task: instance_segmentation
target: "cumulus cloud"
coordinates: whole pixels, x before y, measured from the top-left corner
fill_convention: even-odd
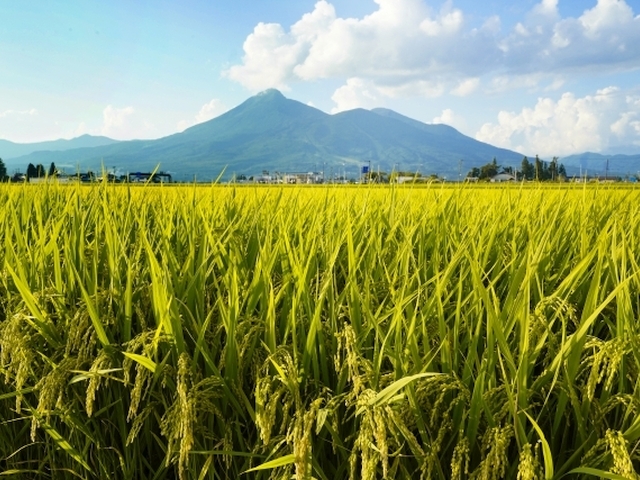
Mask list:
[[[198,112],[191,121],[186,120],[182,120],[177,123],[178,131],[182,131],[196,124],[208,121],[228,111],[228,109],[222,101],[215,98],[202,106]]]
[[[405,85],[414,84],[408,91],[426,91],[417,83],[428,78],[431,85],[446,78],[453,79],[461,70],[470,72],[469,78],[482,70],[487,61],[491,62],[491,52],[498,53],[498,47],[492,35],[500,21],[494,18],[487,22],[487,28],[464,30],[464,13],[447,1],[438,12],[432,11],[423,0],[376,0],[379,9],[361,18],[342,18],[337,16],[334,7],[325,0],[316,3],[313,11],[306,14],[287,31],[279,24],[258,24],[243,45],[244,53],[242,63],[231,67],[222,74],[251,90],[256,91],[271,87],[286,89],[291,82],[333,78],[365,78],[391,93],[402,92]],[[482,69],[479,62],[471,59],[484,59]]]
[[[123,108],[116,108],[109,104],[103,111],[103,118],[102,135],[120,137],[123,135],[127,136],[130,132],[131,128],[130,122],[135,111],[131,105]]]
[[[557,0],[544,0],[534,8],[529,17],[500,42],[501,47],[504,52],[504,65],[507,70],[514,73],[535,72],[571,72],[590,71],[600,73],[603,68],[614,69],[630,69],[637,68],[640,57],[640,51],[632,46],[640,43],[640,16],[635,16],[630,6],[623,0],[598,0],[594,7],[586,10],[577,18],[560,18],[557,9]]]
[[[211,101],[202,106],[198,113],[195,117],[196,123],[201,123],[212,119],[226,112],[228,109],[221,100],[217,99],[212,99]]]
[[[131,106],[117,108],[112,105],[108,105],[103,111],[102,117],[102,124],[99,133],[106,136],[120,140],[127,140],[157,137],[159,133],[158,128],[150,121],[145,116],[144,112],[139,112]]]
[[[441,96],[445,91],[444,84],[425,80],[417,80],[397,85],[382,85],[372,80],[355,77],[347,79],[346,83],[335,91],[331,98],[336,104],[331,113],[358,108],[366,108],[368,109],[381,106],[385,99],[389,99],[407,97],[414,97],[433,98]]]
[[[460,82],[458,86],[454,88],[451,92],[454,95],[462,97],[467,96],[476,91],[480,83],[480,78],[470,78],[464,80]]]
[[[455,113],[452,109],[447,108],[443,110],[441,114],[433,119],[431,123],[438,124],[445,124],[453,127],[459,130],[463,130],[467,127],[464,117]]]
[[[616,87],[609,87],[597,91],[594,95],[578,97],[568,91],[556,100],[549,98],[539,98],[535,106],[531,108],[525,108],[518,112],[501,111],[498,115],[497,122],[484,124],[476,135],[477,139],[482,141],[528,154],[539,154],[545,156],[564,155],[587,151],[603,152],[621,145],[640,145],[640,96],[626,94]]]
[[[379,93],[376,87],[371,82],[367,82],[359,78],[349,78],[347,83],[335,91],[332,98],[336,105],[333,109],[331,113],[337,113],[341,111],[350,110],[356,108],[371,108],[379,105]]]
[[[259,23],[245,41],[243,47],[244,53],[242,65],[235,65],[223,72],[224,76],[240,83],[250,90],[257,91],[272,87],[288,90],[287,83],[293,75],[293,71],[296,66],[302,63],[309,54],[311,47],[317,40],[320,34],[327,31],[336,19],[335,8],[325,0],[321,0],[315,6],[313,12],[306,14],[286,32],[281,25],[273,23]]]
[[[494,16],[484,19],[478,28],[468,22],[463,11],[448,0],[438,9],[433,10],[425,0],[374,0],[378,8],[361,18],[341,18],[328,0],[319,0],[313,8],[288,29],[277,23],[259,23],[245,40],[242,62],[227,69],[223,75],[253,91],[274,87],[286,90],[295,82],[332,78],[347,82],[334,95],[341,103],[335,109],[342,109],[349,96],[365,97],[367,91],[383,96],[435,96],[448,92],[463,96],[477,91],[480,77],[533,78],[530,88],[537,88],[539,84],[553,82],[558,89],[562,84],[560,77],[582,71],[601,72],[605,69],[635,69],[640,63],[640,49],[633,47],[640,43],[640,19],[624,0],[601,0],[578,16],[562,18],[558,10],[558,0],[542,0],[514,27],[503,33],[500,17]],[[366,83],[366,91],[358,92],[353,78]]]

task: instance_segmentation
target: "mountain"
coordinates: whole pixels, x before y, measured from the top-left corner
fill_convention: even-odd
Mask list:
[[[620,154],[614,155],[610,155],[588,152],[565,157],[559,160],[568,168],[573,167],[574,171],[580,170],[583,174],[591,176],[601,176],[607,173],[620,176],[634,175],[640,172],[640,154],[630,155],[624,155]]]
[[[523,155],[509,150],[497,148],[465,136],[450,126],[425,124],[385,109],[366,110],[357,109],[330,115],[299,102],[285,98],[278,90],[268,90],[246,100],[239,106],[212,120],[194,126],[180,133],[154,140],[120,142],[98,147],[69,150],[62,152],[35,152],[17,159],[26,167],[28,163],[78,166],[82,169],[100,170],[101,165],[123,171],[150,171],[158,165],[179,180],[209,180],[216,177],[224,170],[227,177],[233,173],[251,175],[265,170],[287,172],[325,171],[328,176],[332,170],[356,176],[362,166],[370,164],[372,168],[386,171],[399,170],[444,175],[454,179],[474,167],[486,164],[494,158],[503,166],[519,166]]]
[[[38,151],[63,151],[80,148],[86,148],[102,146],[115,143],[118,141],[102,136],[83,135],[69,140],[62,139],[58,140],[24,144],[25,143],[16,143],[0,139],[0,157],[4,160],[20,157]]]

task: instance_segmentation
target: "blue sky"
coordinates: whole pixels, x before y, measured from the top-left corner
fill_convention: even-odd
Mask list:
[[[31,142],[76,136],[86,133],[121,139],[162,137],[215,117],[265,88],[279,88],[285,95],[330,113],[357,107],[386,107],[428,123],[448,123],[473,138],[531,154],[562,156],[583,151],[640,153],[640,0],[534,1],[333,0],[217,1],[54,1],[0,2],[0,138],[18,142]]]

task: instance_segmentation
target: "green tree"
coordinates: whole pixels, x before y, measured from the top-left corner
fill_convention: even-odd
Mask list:
[[[498,174],[500,166],[496,163],[498,162],[495,157],[492,162],[484,165],[480,169],[480,173],[479,178],[482,180],[486,180],[491,178]]]
[[[467,175],[467,177],[477,178],[480,177],[480,169],[477,167],[473,167],[469,172]]]
[[[385,172],[381,171],[379,172],[375,171],[371,171],[367,174],[369,178],[371,183],[389,183],[390,179],[390,175]]]
[[[521,173],[523,178],[527,180],[533,180],[535,176],[535,168],[533,164],[529,162],[527,157],[525,155],[521,163]]]
[[[562,163],[560,163],[558,169],[558,174],[559,180],[565,180],[567,177],[566,169]]]
[[[558,179],[559,168],[558,163],[558,157],[553,157],[552,161],[549,164],[549,168],[550,180],[553,181],[557,181]]]
[[[48,173],[49,176],[53,176],[57,174],[57,170],[54,162],[53,161],[50,165]]]
[[[31,163],[29,163],[27,169],[26,173],[27,179],[34,178],[38,177],[37,176],[37,170],[35,166]]]
[[[5,181],[7,180],[7,172],[6,167],[2,159],[0,157],[0,181],[4,182]]]
[[[534,167],[535,165],[535,179],[536,181],[540,181],[544,178],[542,178],[543,174],[543,162],[539,159],[538,155],[536,155],[535,162]]]

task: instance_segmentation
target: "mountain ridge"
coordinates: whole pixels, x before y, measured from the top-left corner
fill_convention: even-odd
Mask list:
[[[102,167],[124,171],[138,171],[153,170],[157,165],[162,170],[171,172],[177,180],[209,180],[217,178],[223,170],[226,176],[237,174],[253,175],[263,170],[296,171],[346,170],[353,178],[365,164],[388,171],[399,170],[441,175],[453,179],[496,158],[499,165],[518,168],[524,154],[493,146],[464,135],[451,126],[440,124],[426,124],[388,109],[378,108],[372,110],[354,109],[331,115],[297,101],[288,99],[277,90],[268,90],[249,98],[233,109],[211,120],[193,126],[181,132],[154,140],[113,141],[106,145],[78,148],[62,151],[41,151],[10,159],[14,165],[24,169],[30,163],[47,165],[51,162],[76,168],[98,170]]]
[[[609,174],[621,176],[640,174],[640,153],[636,154],[611,154],[588,152],[571,155],[559,159],[566,167],[571,167],[575,170],[579,170],[585,174],[596,176]]]
[[[48,141],[29,143],[25,143],[13,142],[8,140],[0,139],[0,158],[6,160],[23,156],[38,151],[63,151],[78,148],[90,148],[98,146],[103,146],[120,142],[105,136],[96,136],[85,134],[69,139],[60,139]]]

